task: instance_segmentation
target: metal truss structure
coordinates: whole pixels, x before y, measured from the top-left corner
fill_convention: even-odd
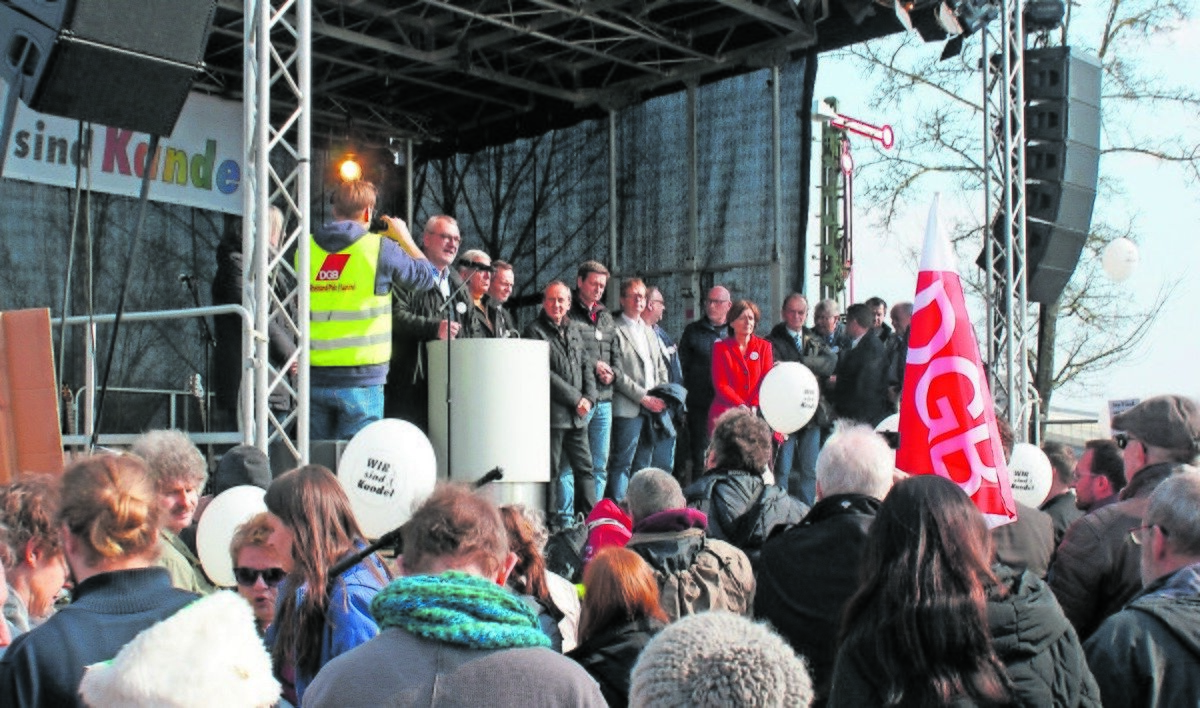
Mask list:
[[[1030,370],[1030,335],[1026,289],[1026,244],[1024,76],[1023,63],[1025,40],[1021,1],[1000,0],[1001,17],[985,29],[982,45],[982,65],[984,100],[984,152],[986,209],[984,259],[992,268],[985,276],[986,324],[990,388],[997,403],[997,412],[1009,422],[1018,441],[1026,440],[1036,395]]]
[[[311,0],[285,0],[275,7],[270,0],[246,0],[244,30],[243,123],[246,128],[243,228],[243,253],[253,254],[245,274],[244,306],[254,315],[253,335],[247,339],[253,376],[242,378],[242,429],[249,442],[264,450],[276,440],[300,463],[308,461],[309,433],[309,290],[298,286],[309,271],[309,214],[311,183]],[[268,332],[271,323],[281,326],[297,341],[296,353],[279,367],[270,366]],[[287,419],[279,421],[268,411],[268,396],[276,386],[288,387],[297,402]],[[292,229],[281,235],[279,248],[269,247],[270,204],[279,205]],[[294,368],[298,372],[294,388],[286,373]],[[283,257],[295,247],[294,265]]]
[[[887,3],[866,3],[858,0],[393,0],[219,0],[199,91],[241,99],[245,105],[244,253],[254,254],[246,271],[245,306],[255,317],[245,356],[253,373],[242,386],[242,431],[249,444],[287,448],[299,463],[309,460],[309,294],[302,284],[308,269],[313,152],[348,139],[365,148],[388,148],[401,157],[411,186],[414,160],[468,151],[603,117],[645,99],[746,72],[778,66],[807,52],[827,50],[903,30]],[[267,333],[271,322],[283,325],[299,344],[295,357],[275,368],[269,362]],[[278,386],[290,387],[298,404],[288,419],[278,422],[267,409],[268,394]],[[277,250],[268,246],[269,206],[281,206],[288,229]],[[294,265],[280,254],[295,251]],[[286,373],[296,366],[294,384]]]

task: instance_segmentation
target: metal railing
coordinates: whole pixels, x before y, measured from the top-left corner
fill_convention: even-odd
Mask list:
[[[82,411],[83,425],[80,435],[63,435],[63,441],[65,446],[77,446],[89,444],[96,430],[96,325],[116,323],[116,314],[88,315],[51,319],[52,326],[86,326],[85,382],[78,390],[75,400],[79,401],[79,395],[83,395],[83,405],[75,410],[75,430],[79,430],[78,417]],[[121,322],[146,322],[185,319],[215,315],[238,315],[242,322],[243,367],[250,371],[258,366],[253,355],[255,342],[266,338],[252,328],[253,315],[242,305],[220,305],[185,309],[123,313]],[[244,374],[241,378],[240,395],[243,403],[240,407],[239,431],[214,433],[208,432],[188,434],[196,444],[254,443],[251,433],[257,428],[253,416],[255,411],[253,379]],[[134,389],[109,387],[109,392],[136,392],[170,396],[169,421],[173,428],[177,422],[175,396],[181,394],[191,397],[193,392],[164,389]],[[118,445],[128,444],[137,434],[116,434],[103,434],[97,438],[97,444]],[[260,446],[265,452],[266,440]]]

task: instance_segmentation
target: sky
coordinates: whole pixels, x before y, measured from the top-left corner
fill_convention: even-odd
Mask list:
[[[1200,325],[1195,324],[1194,303],[1200,302],[1200,243],[1196,242],[1200,218],[1200,185],[1187,183],[1183,170],[1146,157],[1117,155],[1102,158],[1101,174],[1121,175],[1124,189],[1115,199],[1098,199],[1092,223],[1102,216],[1119,222],[1129,220],[1138,226],[1140,265],[1122,287],[1134,304],[1149,305],[1165,282],[1179,281],[1174,294],[1138,349],[1118,364],[1107,367],[1083,386],[1069,386],[1054,393],[1053,406],[1100,414],[1110,399],[1141,398],[1168,392],[1200,397],[1200,369],[1190,359],[1200,353]],[[855,203],[855,271],[858,301],[877,294],[890,302],[912,299],[916,275],[916,255],[924,236],[926,218],[936,185],[931,180],[927,190],[910,202],[889,233],[880,228],[877,212],[861,200]],[[1139,54],[1143,67],[1168,79],[1196,87],[1188,68],[1200,65],[1200,20],[1193,19],[1175,32],[1158,34]],[[816,97],[837,96],[841,112],[877,125],[891,122],[891,116],[876,114],[869,102],[870,85],[864,82],[850,60],[829,54],[823,55],[817,76]],[[1135,110],[1126,120],[1159,122],[1180,135],[1195,135],[1200,123],[1197,118]],[[942,224],[949,224],[955,212],[983,211],[982,196],[950,192],[942,194]],[[941,44],[928,44],[928,52],[940,54]],[[1085,27],[1086,18],[1077,17],[1075,28]],[[868,150],[863,141],[854,143],[855,150]],[[902,143],[906,136],[897,130],[896,142]],[[960,262],[960,272],[976,265]],[[865,172],[855,186],[861,192]],[[972,313],[973,318],[983,318],[983,312]],[[968,43],[967,51],[979,51]],[[813,185],[820,184],[815,172]]]

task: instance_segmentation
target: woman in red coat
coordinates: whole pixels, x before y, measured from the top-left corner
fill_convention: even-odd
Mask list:
[[[759,308],[750,300],[738,300],[731,307],[727,318],[734,336],[715,343],[713,351],[712,377],[716,394],[708,413],[708,431],[711,436],[717,417],[727,410],[735,407],[758,408],[760,383],[773,364],[773,353],[770,341],[754,335],[756,325],[761,317]]]

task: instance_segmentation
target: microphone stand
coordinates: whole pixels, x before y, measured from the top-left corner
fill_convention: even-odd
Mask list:
[[[205,381],[211,385],[211,356],[216,344],[215,338],[210,328],[206,317],[200,316],[199,321],[205,354],[204,359],[204,373]],[[189,274],[185,273],[180,275],[180,279],[189,292],[196,308],[202,307],[194,278]],[[201,414],[205,433],[211,432],[211,406],[207,406],[207,400],[200,400]],[[209,459],[212,459],[212,447],[210,442],[209,449]]]
[[[375,541],[369,544],[359,551],[334,564],[330,569],[327,576],[330,590],[333,583],[341,574],[381,548],[392,546],[399,547],[402,537],[403,525],[382,535]],[[498,466],[486,473],[472,485],[477,490],[493,482],[503,479],[504,473],[502,467]]]
[[[447,311],[446,389],[445,393],[446,411],[446,463],[447,477],[452,473],[452,404],[452,342],[454,338],[451,331],[456,314],[465,314],[466,310],[461,313],[457,311],[457,298],[469,285],[470,277],[463,279],[461,284],[451,292],[447,300],[439,309]],[[447,268],[459,268],[472,271],[487,270],[490,266],[486,267],[465,261],[448,264]],[[450,274],[448,270],[447,279],[449,280]],[[462,303],[467,307],[473,306]]]

